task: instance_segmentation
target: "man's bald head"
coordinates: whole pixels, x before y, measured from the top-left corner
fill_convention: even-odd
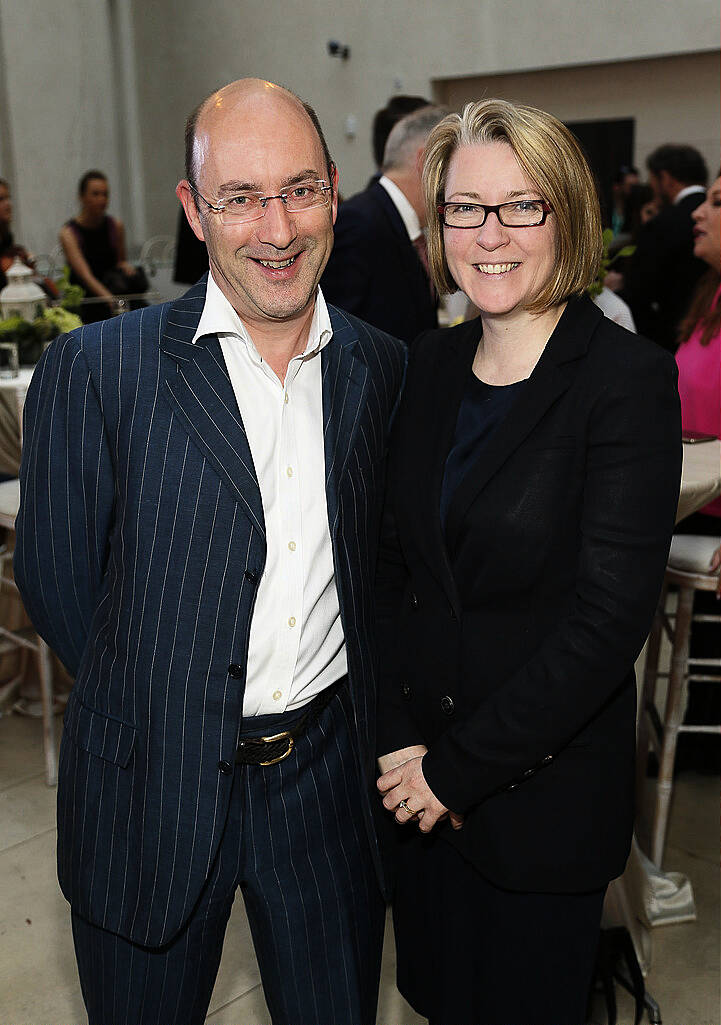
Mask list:
[[[185,128],[185,174],[188,181],[195,185],[199,168],[199,136],[221,122],[225,114],[244,104],[255,104],[261,117],[262,110],[287,106],[288,111],[302,112],[310,120],[322,147],[328,180],[332,182],[334,165],[318,118],[313,108],[288,89],[265,80],[254,78],[246,78],[235,81],[212,93],[200,102],[188,117]]]

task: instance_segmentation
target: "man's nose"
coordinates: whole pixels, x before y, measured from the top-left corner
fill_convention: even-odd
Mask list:
[[[294,220],[287,210],[284,201],[279,197],[272,197],[266,201],[264,217],[258,223],[258,237],[261,242],[266,242],[280,249],[285,249],[293,242],[297,234]]]

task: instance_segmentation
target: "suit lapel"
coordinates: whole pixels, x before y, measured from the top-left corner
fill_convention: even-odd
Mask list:
[[[333,336],[321,353],[323,417],[327,506],[331,537],[335,538],[338,529],[339,495],[341,480],[353,448],[367,393],[369,373],[366,365],[352,353],[358,340],[356,331],[342,314],[331,307],[330,312]]]
[[[165,394],[184,428],[209,461],[260,532],[265,535],[262,501],[248,441],[217,336],[207,336],[191,343],[205,302],[205,278],[171,306],[163,326],[160,345],[166,357],[163,361],[164,384]]]
[[[392,199],[384,187],[377,182],[373,188],[374,198],[383,211],[393,232],[397,239],[400,265],[395,268],[396,277],[403,270],[409,281],[417,288],[422,289],[421,294],[428,296],[428,303],[432,303],[429,276],[413,243],[410,239],[405,224]]]
[[[569,302],[530,377],[503,421],[482,448],[477,460],[471,465],[458,487],[451,501],[447,515],[446,536],[450,550],[454,538],[469,508],[493,477],[530,434],[555,401],[568,389],[574,377],[573,368],[569,365],[586,352],[590,336],[604,315],[587,297]]]

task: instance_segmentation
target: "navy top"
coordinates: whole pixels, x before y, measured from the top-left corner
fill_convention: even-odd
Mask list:
[[[440,504],[441,523],[445,526],[448,509],[455,491],[477,456],[480,448],[488,439],[507,414],[525,381],[502,386],[490,385],[480,380],[471,371],[457,417],[453,441],[445,465]]]

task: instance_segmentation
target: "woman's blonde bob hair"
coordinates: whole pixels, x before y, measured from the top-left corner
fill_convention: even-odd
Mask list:
[[[445,201],[445,188],[449,165],[454,152],[460,147],[497,142],[508,143],[524,173],[554,210],[556,252],[555,269],[551,277],[526,307],[530,312],[540,313],[586,290],[596,277],[602,253],[602,233],[599,203],[594,179],[583,152],[571,132],[557,119],[539,109],[498,99],[487,99],[467,104],[461,114],[449,114],[430,132],[426,148],[423,181],[427,217],[429,266],[439,293],[455,292],[458,286],[451,275],[445,256],[444,229],[437,206]]]

